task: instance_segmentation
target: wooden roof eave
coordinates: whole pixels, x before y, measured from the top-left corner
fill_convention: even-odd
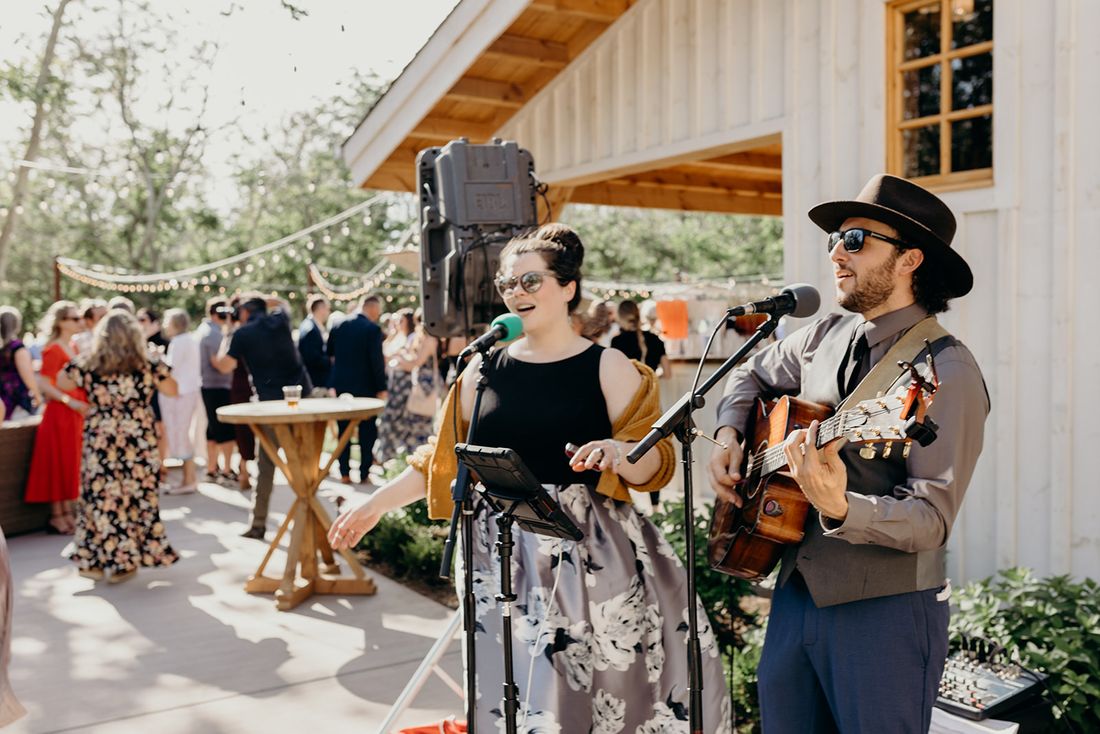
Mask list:
[[[465,72],[504,32],[529,5],[531,0],[461,0],[342,146],[341,152],[357,186],[362,186],[410,134],[440,99],[461,79]]]

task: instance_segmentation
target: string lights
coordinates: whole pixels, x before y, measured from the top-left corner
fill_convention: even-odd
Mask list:
[[[392,302],[394,295],[406,297],[419,294],[419,285],[418,281],[390,278],[398,266],[382,261],[365,274],[358,274],[350,271],[333,268],[322,269],[314,264],[309,265],[311,280],[318,291],[332,302],[345,302],[355,300],[373,292],[378,292],[385,295],[388,302]],[[333,275],[360,278],[361,283],[349,289],[341,289],[328,279]]]
[[[194,267],[166,272],[144,274],[132,273],[108,266],[87,264],[71,258],[56,258],[59,273],[86,285],[106,290],[126,293],[175,291],[182,288],[192,290],[217,283],[219,278],[226,280],[232,276],[240,276],[243,268],[247,272],[253,264],[247,261],[257,257],[257,267],[264,267],[267,261],[263,256],[269,253],[272,264],[281,261],[281,253],[292,259],[300,259],[300,252],[292,245],[308,238],[314,233],[344,222],[382,199],[384,195],[377,195],[322,221],[279,239],[226,258]],[[331,242],[331,236],[325,231],[324,240]],[[341,231],[351,232],[345,225]],[[307,244],[306,251],[312,251]]]

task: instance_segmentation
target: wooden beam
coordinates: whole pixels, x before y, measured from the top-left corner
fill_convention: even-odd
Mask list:
[[[529,7],[543,12],[556,13],[610,22],[615,20],[630,8],[634,0],[533,0]]]
[[[753,180],[738,178],[715,176],[709,173],[719,169],[710,169],[706,172],[701,173],[686,167],[679,167],[675,169],[665,169],[631,175],[609,180],[609,184],[625,185],[671,187],[705,191],[716,191],[722,193],[732,193],[737,192],[782,194],[782,181]]]
[[[483,141],[489,139],[498,126],[491,126],[480,122],[443,118],[426,118],[410,133],[409,136],[441,141],[447,141],[463,137],[469,138],[473,141]]]
[[[568,47],[560,43],[514,35],[504,34],[486,49],[485,55],[504,57],[512,61],[558,69],[564,68],[571,59]]]
[[[392,191],[413,192],[415,188],[415,170],[410,166],[406,172],[379,169],[363,183],[362,188],[367,189],[375,189]]]
[[[704,160],[696,161],[696,163],[711,166],[734,168],[742,170],[755,170],[759,172],[782,175],[782,156],[778,155],[747,152],[740,152]]]
[[[563,213],[572,196],[574,188],[551,185],[547,190],[545,202],[542,197],[537,197],[538,221],[561,221]],[[546,210],[549,205],[549,211]]]
[[[449,99],[474,102],[482,104],[519,109],[527,102],[527,96],[523,88],[516,84],[494,80],[466,77],[459,80],[444,96]]]
[[[607,30],[611,23],[609,21],[591,20],[585,22],[572,36],[568,41],[568,46],[569,54],[572,58],[576,58],[590,45]]]
[[[743,214],[780,216],[782,212],[782,198],[777,196],[744,196],[732,194],[711,193],[670,188],[640,187],[622,186],[603,182],[574,188],[571,202],[615,206],[670,209],[688,211],[704,211]]]

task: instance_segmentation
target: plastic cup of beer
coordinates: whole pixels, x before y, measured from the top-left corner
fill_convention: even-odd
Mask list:
[[[284,398],[289,408],[296,409],[299,405],[302,393],[302,385],[292,385],[290,386],[284,386],[283,389]]]

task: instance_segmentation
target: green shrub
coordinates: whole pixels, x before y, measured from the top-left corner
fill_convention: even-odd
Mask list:
[[[711,513],[711,505],[704,505],[695,512],[696,591],[703,605],[714,624],[724,654],[739,643],[741,632],[756,625],[756,615],[742,609],[739,604],[740,599],[753,593],[750,583],[710,569],[707,559],[707,542]],[[686,535],[684,531],[684,503],[665,500],[651,518],[669,542],[682,561],[686,556]]]
[[[952,615],[951,627],[952,647],[959,647],[961,634],[986,638],[1010,650],[1017,650],[1024,667],[1049,674],[1048,687],[1055,704],[1055,716],[1069,720],[1078,732],[1100,732],[1100,586],[1090,578],[1078,583],[1063,575],[1037,580],[1028,569],[1014,568],[1000,572],[998,576],[967,585],[957,596],[958,612]]]
[[[732,683],[733,705],[739,732],[759,732],[759,711],[756,670],[763,641],[762,620],[754,613],[742,608],[741,599],[754,594],[750,583],[710,569],[706,552],[712,506],[704,505],[696,509],[694,527],[696,549],[696,591],[712,623],[722,654],[728,685]],[[686,535],[684,531],[684,507],[682,502],[664,501],[651,518],[683,561],[686,557]]]

